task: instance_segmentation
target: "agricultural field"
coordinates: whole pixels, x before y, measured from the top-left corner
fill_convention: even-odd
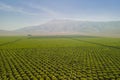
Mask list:
[[[42,37],[36,36],[15,36],[13,37],[0,37],[0,80],[120,80],[120,38],[108,38],[102,37],[82,36],[40,36]]]

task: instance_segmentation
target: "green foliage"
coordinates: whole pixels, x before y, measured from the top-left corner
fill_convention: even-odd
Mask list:
[[[7,38],[6,42],[5,42],[1,40],[1,44],[8,42],[10,42],[9,44],[5,44],[2,46],[0,46],[0,80],[119,80],[120,78],[120,48],[119,50],[120,44],[120,39],[108,38],[103,38],[91,37],[87,38],[81,37],[83,38],[75,37],[70,38],[66,37],[60,38],[59,37],[55,38],[56,37],[50,38],[38,38],[18,37],[14,37],[14,39],[11,39]],[[15,42],[12,42],[16,40],[19,40]]]

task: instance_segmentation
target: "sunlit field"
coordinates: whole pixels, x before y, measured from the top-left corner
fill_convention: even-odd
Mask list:
[[[0,37],[0,80],[120,80],[120,38],[108,38],[102,37],[82,36],[44,36],[38,37],[40,36],[16,37]]]

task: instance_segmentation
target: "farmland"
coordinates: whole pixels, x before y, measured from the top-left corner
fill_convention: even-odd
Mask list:
[[[26,36],[28,37],[22,36],[16,36],[12,37],[0,37],[0,80],[120,80],[120,38],[108,38],[102,37],[82,36],[40,36],[42,37],[36,36]]]

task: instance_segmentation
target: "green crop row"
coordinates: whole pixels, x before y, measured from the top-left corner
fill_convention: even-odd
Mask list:
[[[0,49],[0,80],[115,80],[120,79],[120,59],[119,49],[101,48],[94,48],[70,47],[66,47],[68,48],[63,47],[59,48],[46,48],[42,49],[32,48],[26,49],[28,48],[18,49]]]

